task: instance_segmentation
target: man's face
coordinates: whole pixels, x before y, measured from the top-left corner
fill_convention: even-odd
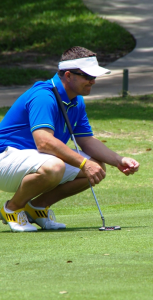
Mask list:
[[[67,71],[70,72],[70,76],[69,87],[76,97],[76,95],[80,95],[85,96],[90,94],[91,88],[94,83],[95,85],[95,78],[97,77],[92,77],[88,75],[80,70],[77,70],[73,71]]]

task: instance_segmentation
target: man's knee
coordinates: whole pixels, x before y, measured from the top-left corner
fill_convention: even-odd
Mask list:
[[[47,184],[58,184],[61,180],[63,177],[65,170],[65,164],[62,160],[55,157],[54,160],[48,160],[39,168],[37,172],[41,175],[42,175],[42,179],[43,179],[49,183]]]

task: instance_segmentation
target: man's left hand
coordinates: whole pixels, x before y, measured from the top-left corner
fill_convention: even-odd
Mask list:
[[[139,167],[139,163],[135,160],[131,158],[125,157],[124,156],[121,160],[121,161],[118,166],[117,166],[119,170],[125,174],[127,176],[132,175],[136,172],[138,171]]]

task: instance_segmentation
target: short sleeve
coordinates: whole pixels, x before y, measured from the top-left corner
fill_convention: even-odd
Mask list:
[[[30,127],[31,132],[32,132],[37,129],[46,127],[51,129],[55,132],[55,127],[57,112],[57,104],[55,100],[55,98],[52,92],[48,90],[44,90],[37,91],[32,95],[26,104],[26,110],[28,111]]]

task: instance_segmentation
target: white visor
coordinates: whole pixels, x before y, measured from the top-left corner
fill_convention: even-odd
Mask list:
[[[99,66],[98,62],[95,56],[93,57],[82,58],[71,60],[70,60],[59,62],[58,69],[61,70],[78,69],[82,70],[84,72],[89,75],[97,77],[97,76],[101,76],[105,74],[110,74],[111,72],[111,71],[105,68]]]

